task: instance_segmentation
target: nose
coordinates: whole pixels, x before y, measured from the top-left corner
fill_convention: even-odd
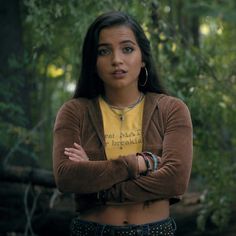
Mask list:
[[[120,52],[118,51],[114,51],[112,55],[112,65],[115,66],[122,64],[123,62],[122,56]]]

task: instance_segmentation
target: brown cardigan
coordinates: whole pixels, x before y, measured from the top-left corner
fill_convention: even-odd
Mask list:
[[[143,140],[143,151],[150,151],[161,157],[161,162],[156,172],[151,172],[146,176],[140,176],[138,173],[138,166],[137,161],[134,155],[122,156],[115,160],[108,160],[106,159],[102,116],[97,98],[90,100],[85,98],[73,99],[65,103],[58,112],[54,129],[53,160],[53,166],[56,183],[60,191],[65,192],[72,192],[76,194],[77,210],[82,211],[103,203],[96,198],[98,192],[102,190],[106,190],[108,199],[105,204],[131,204],[135,202],[144,202],[152,200],[165,199],[169,199],[171,203],[177,202],[186,190],[189,181],[192,163],[192,125],[189,111],[186,105],[180,100],[170,96],[151,93],[147,93],[145,99],[142,130]],[[85,162],[74,162],[70,160],[64,154],[64,147],[72,147],[74,142],[79,143],[85,150],[90,160]]]

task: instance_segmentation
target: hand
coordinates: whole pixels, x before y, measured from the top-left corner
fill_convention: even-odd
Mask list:
[[[147,171],[147,167],[143,157],[140,155],[138,155],[137,158],[138,160],[139,174],[145,173]]]
[[[79,144],[75,143],[74,142],[74,147],[70,148],[65,148],[64,154],[68,156],[69,159],[76,162],[85,161],[89,161],[89,159],[86,153],[83,148]]]

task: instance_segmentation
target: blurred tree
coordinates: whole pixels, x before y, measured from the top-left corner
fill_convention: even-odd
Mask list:
[[[31,155],[33,149],[31,140],[27,138],[29,134],[28,131],[33,124],[30,116],[32,105],[30,97],[31,91],[29,78],[24,67],[30,63],[27,59],[25,55],[22,37],[23,32],[22,31],[20,6],[19,1],[15,0],[10,1],[5,1],[1,3],[0,8],[1,15],[0,20],[1,25],[0,29],[1,33],[0,42],[1,47],[0,60],[0,77],[1,81],[0,94],[0,152],[2,156],[6,156],[5,163],[8,159],[10,151],[14,149],[15,155],[23,157],[30,156],[28,160],[31,164],[33,155]],[[18,141],[21,140],[21,146],[15,144],[20,142]],[[1,163],[3,160],[1,157]],[[26,161],[25,159],[22,164]]]
[[[194,161],[193,176],[198,179],[199,187],[204,192],[201,199],[203,206],[198,218],[198,225],[200,229],[204,230],[207,221],[209,220],[219,228],[223,228],[230,221],[231,205],[235,196],[235,144],[236,136],[234,131],[236,123],[235,119],[236,111],[235,103],[236,99],[235,82],[236,76],[235,74],[236,48],[233,42],[236,33],[234,29],[236,22],[235,5],[234,1],[227,1],[227,3],[220,1],[188,1],[188,3],[181,1],[176,1],[176,6],[172,10],[171,22],[165,15],[165,6],[160,17],[162,19],[166,18],[167,25],[166,30],[163,26],[165,40],[164,44],[159,44],[159,67],[168,87],[172,93],[181,98],[189,105],[192,116],[194,128]],[[173,2],[169,1],[173,7]],[[169,8],[166,9],[171,12]]]

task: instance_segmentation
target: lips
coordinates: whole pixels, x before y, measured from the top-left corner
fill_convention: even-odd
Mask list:
[[[122,69],[118,69],[114,71],[113,70],[112,75],[116,78],[120,78],[124,77],[127,73],[127,71]]]

